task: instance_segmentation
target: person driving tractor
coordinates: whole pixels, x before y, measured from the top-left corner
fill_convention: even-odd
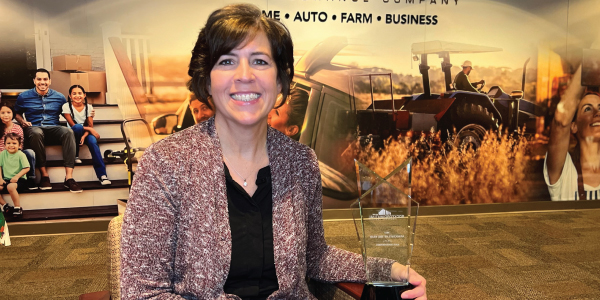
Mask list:
[[[475,82],[471,83],[468,76],[473,68],[470,60],[466,60],[462,66],[462,71],[456,75],[453,83],[456,90],[461,90],[475,92],[479,93],[479,90],[475,86],[480,84],[484,85],[486,81],[482,80]]]

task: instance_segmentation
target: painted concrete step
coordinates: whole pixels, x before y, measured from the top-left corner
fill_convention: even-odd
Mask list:
[[[93,104],[94,107],[118,107],[118,104]]]
[[[83,192],[79,193],[73,193],[63,187],[63,183],[54,183],[52,190],[23,191],[20,195],[21,206],[26,210],[53,209],[62,208],[85,207],[115,205],[117,199],[127,198],[129,194],[129,189],[127,180],[114,180],[110,186],[103,186],[97,181],[89,182],[79,181],[79,185],[83,188]],[[9,194],[2,194],[3,199],[12,205],[12,201]]]
[[[93,118],[96,120],[122,120],[123,118],[122,114],[118,106],[119,105],[101,105],[103,106],[94,105],[94,109],[96,110],[96,116]]]
[[[50,160],[52,161],[47,161],[46,167],[63,167],[64,165],[64,161],[62,160]],[[125,164],[123,160],[119,158],[114,158],[116,159],[104,159],[104,163],[107,165],[112,164],[121,165]],[[76,164],[76,167],[90,165],[91,167],[92,163],[92,159],[82,159],[82,163],[80,164]],[[133,161],[136,162],[138,161]]]
[[[127,179],[128,177],[127,165],[119,157],[114,159],[104,159],[104,163],[106,166],[106,174],[111,181],[116,180]],[[93,181],[97,180],[96,174],[91,159],[83,159],[81,164],[75,164],[75,169],[73,172],[73,177],[78,181]],[[57,183],[63,182],[65,175],[64,160],[52,160],[45,163],[50,177],[50,182]],[[137,167],[137,159],[133,158],[133,165],[134,171]],[[36,172],[36,176],[38,183],[41,176],[39,169]]]
[[[96,181],[98,180],[95,172],[93,166],[89,165],[80,166],[76,164],[73,173],[73,177],[77,181]],[[128,174],[127,169],[125,164],[111,164],[106,166],[106,170],[108,178],[112,181],[115,180],[125,180],[128,178]],[[64,167],[52,167],[47,169],[50,179],[52,183],[63,183],[65,176],[65,171]],[[36,176],[40,178],[39,170]]]
[[[110,180],[123,180],[128,178],[128,174],[127,167],[122,159],[118,158],[113,159],[104,159],[107,175]],[[73,177],[78,181],[93,181],[97,180],[96,174],[93,168],[92,159],[83,159],[81,164],[76,164]],[[50,179],[52,183],[58,183],[63,182],[65,176],[64,161],[62,160],[55,160],[49,161],[46,164]],[[36,176],[38,183],[41,175],[38,168],[36,171]],[[134,171],[137,167],[137,159],[133,158],[133,165]]]
[[[80,207],[70,208],[47,209],[35,210],[28,210],[21,217],[15,218],[9,215],[5,216],[7,221],[11,224],[10,231],[11,236],[35,235],[65,233],[63,234],[86,232],[93,232],[106,231],[109,221],[113,218],[118,215],[118,205],[109,205],[105,206]],[[33,221],[45,221],[47,220],[57,220],[53,222],[30,222]]]
[[[122,138],[118,138],[106,139],[101,138],[99,142],[100,151],[103,154],[105,150],[109,149],[114,151],[121,150],[125,149],[125,144]],[[53,160],[62,160],[62,147],[56,145],[46,146],[46,156],[48,161]],[[80,146],[80,152],[79,157],[82,159],[91,159],[91,155],[87,146]]]
[[[121,125],[123,121],[117,120],[107,120],[103,121],[94,121],[94,128],[100,135],[101,138],[122,138]],[[61,125],[66,126],[66,121],[61,121]]]
[[[123,121],[121,120],[94,120],[94,126],[98,125],[109,124],[122,124]],[[61,120],[60,123],[61,125],[66,126],[67,123],[66,120]]]

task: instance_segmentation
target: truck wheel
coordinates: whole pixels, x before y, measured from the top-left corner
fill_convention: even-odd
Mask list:
[[[469,124],[461,129],[456,136],[454,140],[454,146],[461,150],[466,149],[470,147],[471,149],[475,150],[479,149],[484,138],[487,132],[485,128],[480,125],[476,124]]]

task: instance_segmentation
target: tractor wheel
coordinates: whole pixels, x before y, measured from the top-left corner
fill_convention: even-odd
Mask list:
[[[480,125],[476,124],[469,124],[461,129],[456,136],[454,140],[454,146],[461,150],[467,149],[469,147],[474,150],[478,150],[487,132],[485,128]]]
[[[468,123],[462,125],[474,124],[478,124],[485,129],[497,130],[499,126],[498,124],[499,120],[494,117],[488,110],[480,105],[471,103],[466,103],[459,106],[456,112],[459,120],[463,120]]]
[[[454,130],[459,132],[462,128],[471,124],[478,124],[486,130],[497,130],[499,127],[498,123],[499,121],[494,115],[481,105],[470,103],[461,103],[452,108],[452,110],[445,116],[442,119],[438,125],[441,132],[441,137],[442,141],[448,141],[453,134]]]

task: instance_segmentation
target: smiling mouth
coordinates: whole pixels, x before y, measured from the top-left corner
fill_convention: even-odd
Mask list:
[[[590,125],[592,127],[596,127],[600,126],[600,122],[595,122]]]
[[[230,94],[231,98],[237,101],[248,102],[258,99],[260,96],[260,94],[256,93],[250,93],[248,94]]]

